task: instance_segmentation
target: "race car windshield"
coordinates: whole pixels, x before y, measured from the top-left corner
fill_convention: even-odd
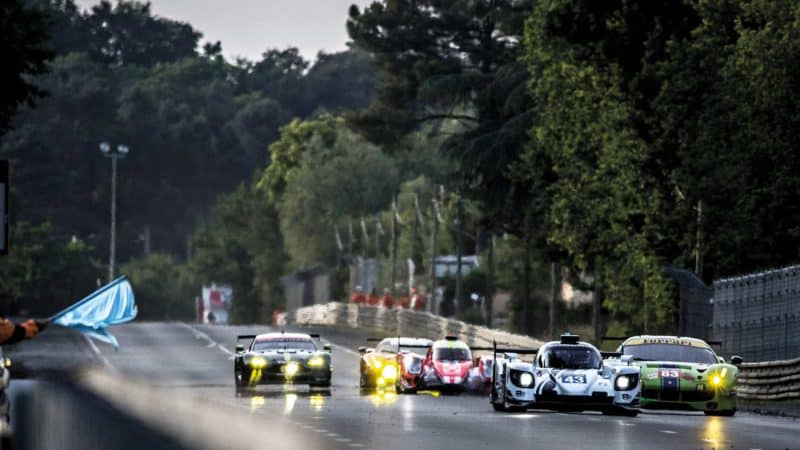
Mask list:
[[[639,345],[629,345],[624,347],[623,352],[624,355],[632,355],[635,360],[680,362],[704,364],[714,364],[717,362],[714,354],[710,349],[676,344],[643,344]]]
[[[435,348],[434,351],[434,359],[438,361],[466,361],[470,360],[469,350],[465,348]]]
[[[601,365],[601,357],[595,350],[586,347],[564,346],[557,346],[548,349],[542,356],[542,361],[543,367],[561,369],[598,369]]]
[[[315,345],[311,340],[303,339],[271,339],[269,340],[256,341],[253,347],[253,351],[258,351],[262,352],[267,351],[292,350],[313,352],[317,350]]]

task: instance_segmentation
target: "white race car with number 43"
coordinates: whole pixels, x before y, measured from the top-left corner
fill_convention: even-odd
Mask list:
[[[495,411],[519,411],[529,409],[550,409],[574,411],[594,410],[609,414],[635,416],[639,413],[640,377],[639,367],[630,366],[630,358],[622,357],[621,364],[606,364],[602,358],[619,354],[603,353],[591,344],[579,341],[579,335],[563,334],[560,340],[547,343],[539,349],[507,349],[495,347],[495,359],[492,386],[490,392],[490,401]],[[523,361],[519,355],[536,355],[533,363]],[[497,358],[498,353],[506,354],[501,358]]]

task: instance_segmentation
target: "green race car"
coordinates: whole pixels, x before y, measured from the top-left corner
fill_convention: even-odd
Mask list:
[[[617,350],[622,356],[629,355],[633,358],[632,363],[640,367],[641,379],[641,393],[640,402],[641,408],[703,411],[707,415],[733,416],[736,411],[736,393],[735,389],[738,373],[738,366],[743,359],[735,355],[729,364],[716,354],[708,343],[697,338],[668,336],[635,336],[624,338],[609,338],[623,341]]]

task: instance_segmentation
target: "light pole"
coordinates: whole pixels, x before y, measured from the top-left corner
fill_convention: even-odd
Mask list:
[[[109,282],[114,280],[115,266],[115,249],[116,227],[116,195],[117,173],[117,160],[126,156],[130,149],[125,145],[118,145],[114,148],[107,142],[101,142],[99,147],[104,156],[110,158],[112,163],[111,198],[110,252],[109,263]]]

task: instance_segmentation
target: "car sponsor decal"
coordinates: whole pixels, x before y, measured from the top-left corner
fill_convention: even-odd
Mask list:
[[[674,392],[679,390],[680,369],[679,371],[676,364],[663,364],[658,371],[659,378],[661,379],[661,388],[662,392]]]
[[[701,348],[711,348],[706,342],[697,339],[687,338],[670,337],[666,336],[667,337],[637,337],[626,340],[623,344],[623,347],[650,344],[663,344],[687,346]]]

